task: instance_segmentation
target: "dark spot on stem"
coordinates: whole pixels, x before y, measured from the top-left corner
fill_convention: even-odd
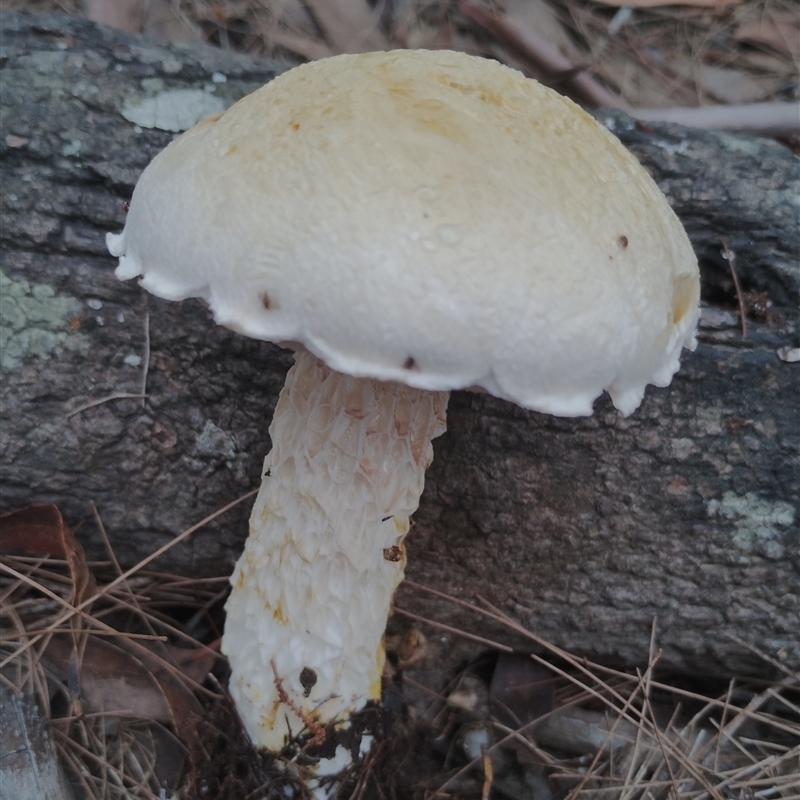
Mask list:
[[[627,248],[627,247],[629,243],[628,239],[625,235],[621,235],[618,240],[618,242],[619,246],[623,249]]]
[[[418,369],[415,359],[411,355],[403,362],[403,368],[407,370],[414,370]]]
[[[402,551],[400,547],[396,545],[390,547],[383,550],[383,556],[385,560],[396,563],[402,560]]]
[[[272,302],[270,297],[267,292],[262,292],[260,296],[261,303],[266,310],[272,309]]]
[[[309,697],[311,689],[314,687],[317,682],[317,675],[316,671],[308,667],[303,667],[300,673],[299,680],[304,689],[304,697]]]

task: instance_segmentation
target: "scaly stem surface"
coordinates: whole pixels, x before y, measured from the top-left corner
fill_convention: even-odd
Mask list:
[[[299,350],[282,391],[270,429],[273,447],[264,464],[265,475],[250,521],[250,535],[233,574],[223,646],[232,668],[231,691],[246,728],[256,744],[277,751],[288,736],[312,725],[343,719],[380,695],[384,655],[382,639],[394,591],[402,579],[405,563],[404,539],[424,486],[424,473],[432,458],[432,438],[444,432],[448,393],[421,391],[401,384],[356,378],[335,372],[305,350]]]

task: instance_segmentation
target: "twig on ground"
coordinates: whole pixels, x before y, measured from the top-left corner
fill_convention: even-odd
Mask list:
[[[118,392],[96,400],[87,403],[73,410],[66,415],[67,419],[89,409],[111,401],[123,399],[139,399],[146,398],[148,395],[141,393],[136,393]]]
[[[395,606],[394,612],[406,617],[423,622],[432,626],[449,632],[501,651],[510,653],[514,652],[513,648],[507,646],[461,630],[426,618]]]
[[[745,302],[735,267],[735,263],[736,257],[734,252],[730,247],[726,239],[719,235],[718,237],[723,249],[724,256],[728,264],[733,281],[737,298],[741,323],[742,339],[746,338],[747,332],[747,323],[746,321],[747,311]]]
[[[800,682],[800,673],[792,671],[775,659],[772,658],[741,638],[731,633],[727,633],[727,637],[741,646],[752,652],[766,662],[770,664],[796,682]]]
[[[541,750],[542,763],[558,770],[549,777],[576,782],[567,793],[570,800],[594,796],[624,800],[646,797],[661,799],[682,797],[692,800],[720,800],[730,792],[766,798],[784,797],[797,773],[798,746],[790,743],[800,738],[800,726],[793,719],[800,716],[800,707],[782,695],[783,688],[794,688],[793,679],[771,684],[742,707],[733,704],[733,685],[718,699],[654,680],[653,674],[660,655],[656,648],[654,623],[647,671],[638,677],[577,658],[531,633],[479,595],[483,608],[413,582],[409,588],[417,588],[477,612],[523,635],[568,664],[563,667],[532,652],[532,659],[580,690],[582,704],[589,697],[604,704],[615,723],[603,726],[604,743],[587,751],[595,754],[590,764],[575,771],[569,762],[558,763],[543,757],[548,753]],[[493,747],[501,747],[510,742],[526,742],[529,735],[540,748],[546,740],[537,738],[537,729],[552,715],[554,721],[563,710],[561,706],[513,732],[493,720],[494,728],[508,735]],[[762,735],[763,742],[744,738],[737,733],[744,722],[756,722],[775,732],[793,737],[786,746],[770,742],[769,736]],[[677,700],[670,719],[660,726],[650,691],[657,690],[671,693]],[[455,773],[438,789],[445,792],[469,771],[480,767],[480,756]],[[684,701],[702,701],[704,707],[679,726]],[[761,710],[769,699],[784,704],[789,717]],[[631,744],[612,745],[622,735],[630,739]]]
[[[145,312],[144,330],[145,336],[144,351],[142,369],[141,391],[142,407],[145,408],[147,396],[147,380],[149,368],[151,352],[150,335],[150,321],[149,312]]]
[[[774,101],[759,103],[694,107],[648,108],[631,109],[629,113],[636,119],[643,121],[677,123],[688,127],[729,130],[758,136],[775,137],[800,136],[800,103]]]

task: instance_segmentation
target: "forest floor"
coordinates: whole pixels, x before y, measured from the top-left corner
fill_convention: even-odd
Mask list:
[[[660,674],[655,645],[649,662],[631,674],[573,657],[527,631],[478,597],[470,608],[527,637],[534,655],[513,653],[502,642],[476,641],[472,634],[396,613],[387,636],[388,669],[376,743],[337,798],[499,798],[547,800],[662,798],[766,800],[800,798],[800,678],[764,656],[766,681],[722,676],[691,677]],[[123,572],[110,549],[108,561],[89,564],[54,506],[37,506],[4,517],[0,583],[3,680],[38,696],[48,713],[60,759],[79,798],[285,798],[309,753],[302,737],[278,757],[257,757],[239,725],[226,690],[227,666],[219,651],[228,576],[196,580],[147,569],[151,558]],[[0,6],[37,13],[66,12],[164,40],[186,39],[297,63],[341,53],[394,48],[449,48],[493,58],[536,77],[586,105],[609,105],[632,109],[686,108],[795,101],[799,98],[800,17],[796,0],[682,0],[669,6],[657,0],[510,0],[494,2],[441,0],[24,0],[4,0]],[[434,590],[406,583],[404,592]]]

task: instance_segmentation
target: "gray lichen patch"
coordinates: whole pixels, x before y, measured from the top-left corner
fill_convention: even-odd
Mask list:
[[[73,344],[80,345],[81,336],[70,331],[70,319],[80,312],[80,302],[74,298],[57,294],[53,288],[46,284],[31,284],[24,279],[14,280],[0,270],[0,367],[5,370],[14,369],[25,355],[32,354],[45,359],[58,352],[72,339]]]
[[[41,75],[54,74],[61,74],[64,68],[64,64],[67,58],[67,53],[63,51],[40,51],[19,56],[17,62],[22,68],[29,69]]]
[[[235,438],[229,433],[208,420],[196,439],[196,449],[199,454],[206,457],[223,459],[230,461],[235,458],[237,450]]]
[[[783,534],[795,521],[795,510],[789,502],[779,501],[771,502],[764,500],[752,491],[741,497],[732,492],[725,492],[721,500],[711,500],[708,505],[708,515],[712,517],[733,521],[735,530],[732,539],[732,544],[746,553],[754,551],[769,559],[781,559],[785,553]]]
[[[198,455],[212,461],[223,462],[228,470],[232,472],[238,482],[247,484],[248,480],[247,470],[248,466],[247,453],[240,450],[236,437],[231,433],[218,426],[207,419],[202,429],[196,436],[195,443],[195,450]]]
[[[165,91],[137,102],[133,100],[127,100],[121,112],[125,119],[144,128],[153,128],[173,132],[181,132],[187,130],[203,119],[225,110],[226,105],[220,98],[199,89],[176,89]]]
[[[698,406],[695,411],[697,427],[700,434],[717,436],[723,434],[722,421],[722,408],[713,406]]]

